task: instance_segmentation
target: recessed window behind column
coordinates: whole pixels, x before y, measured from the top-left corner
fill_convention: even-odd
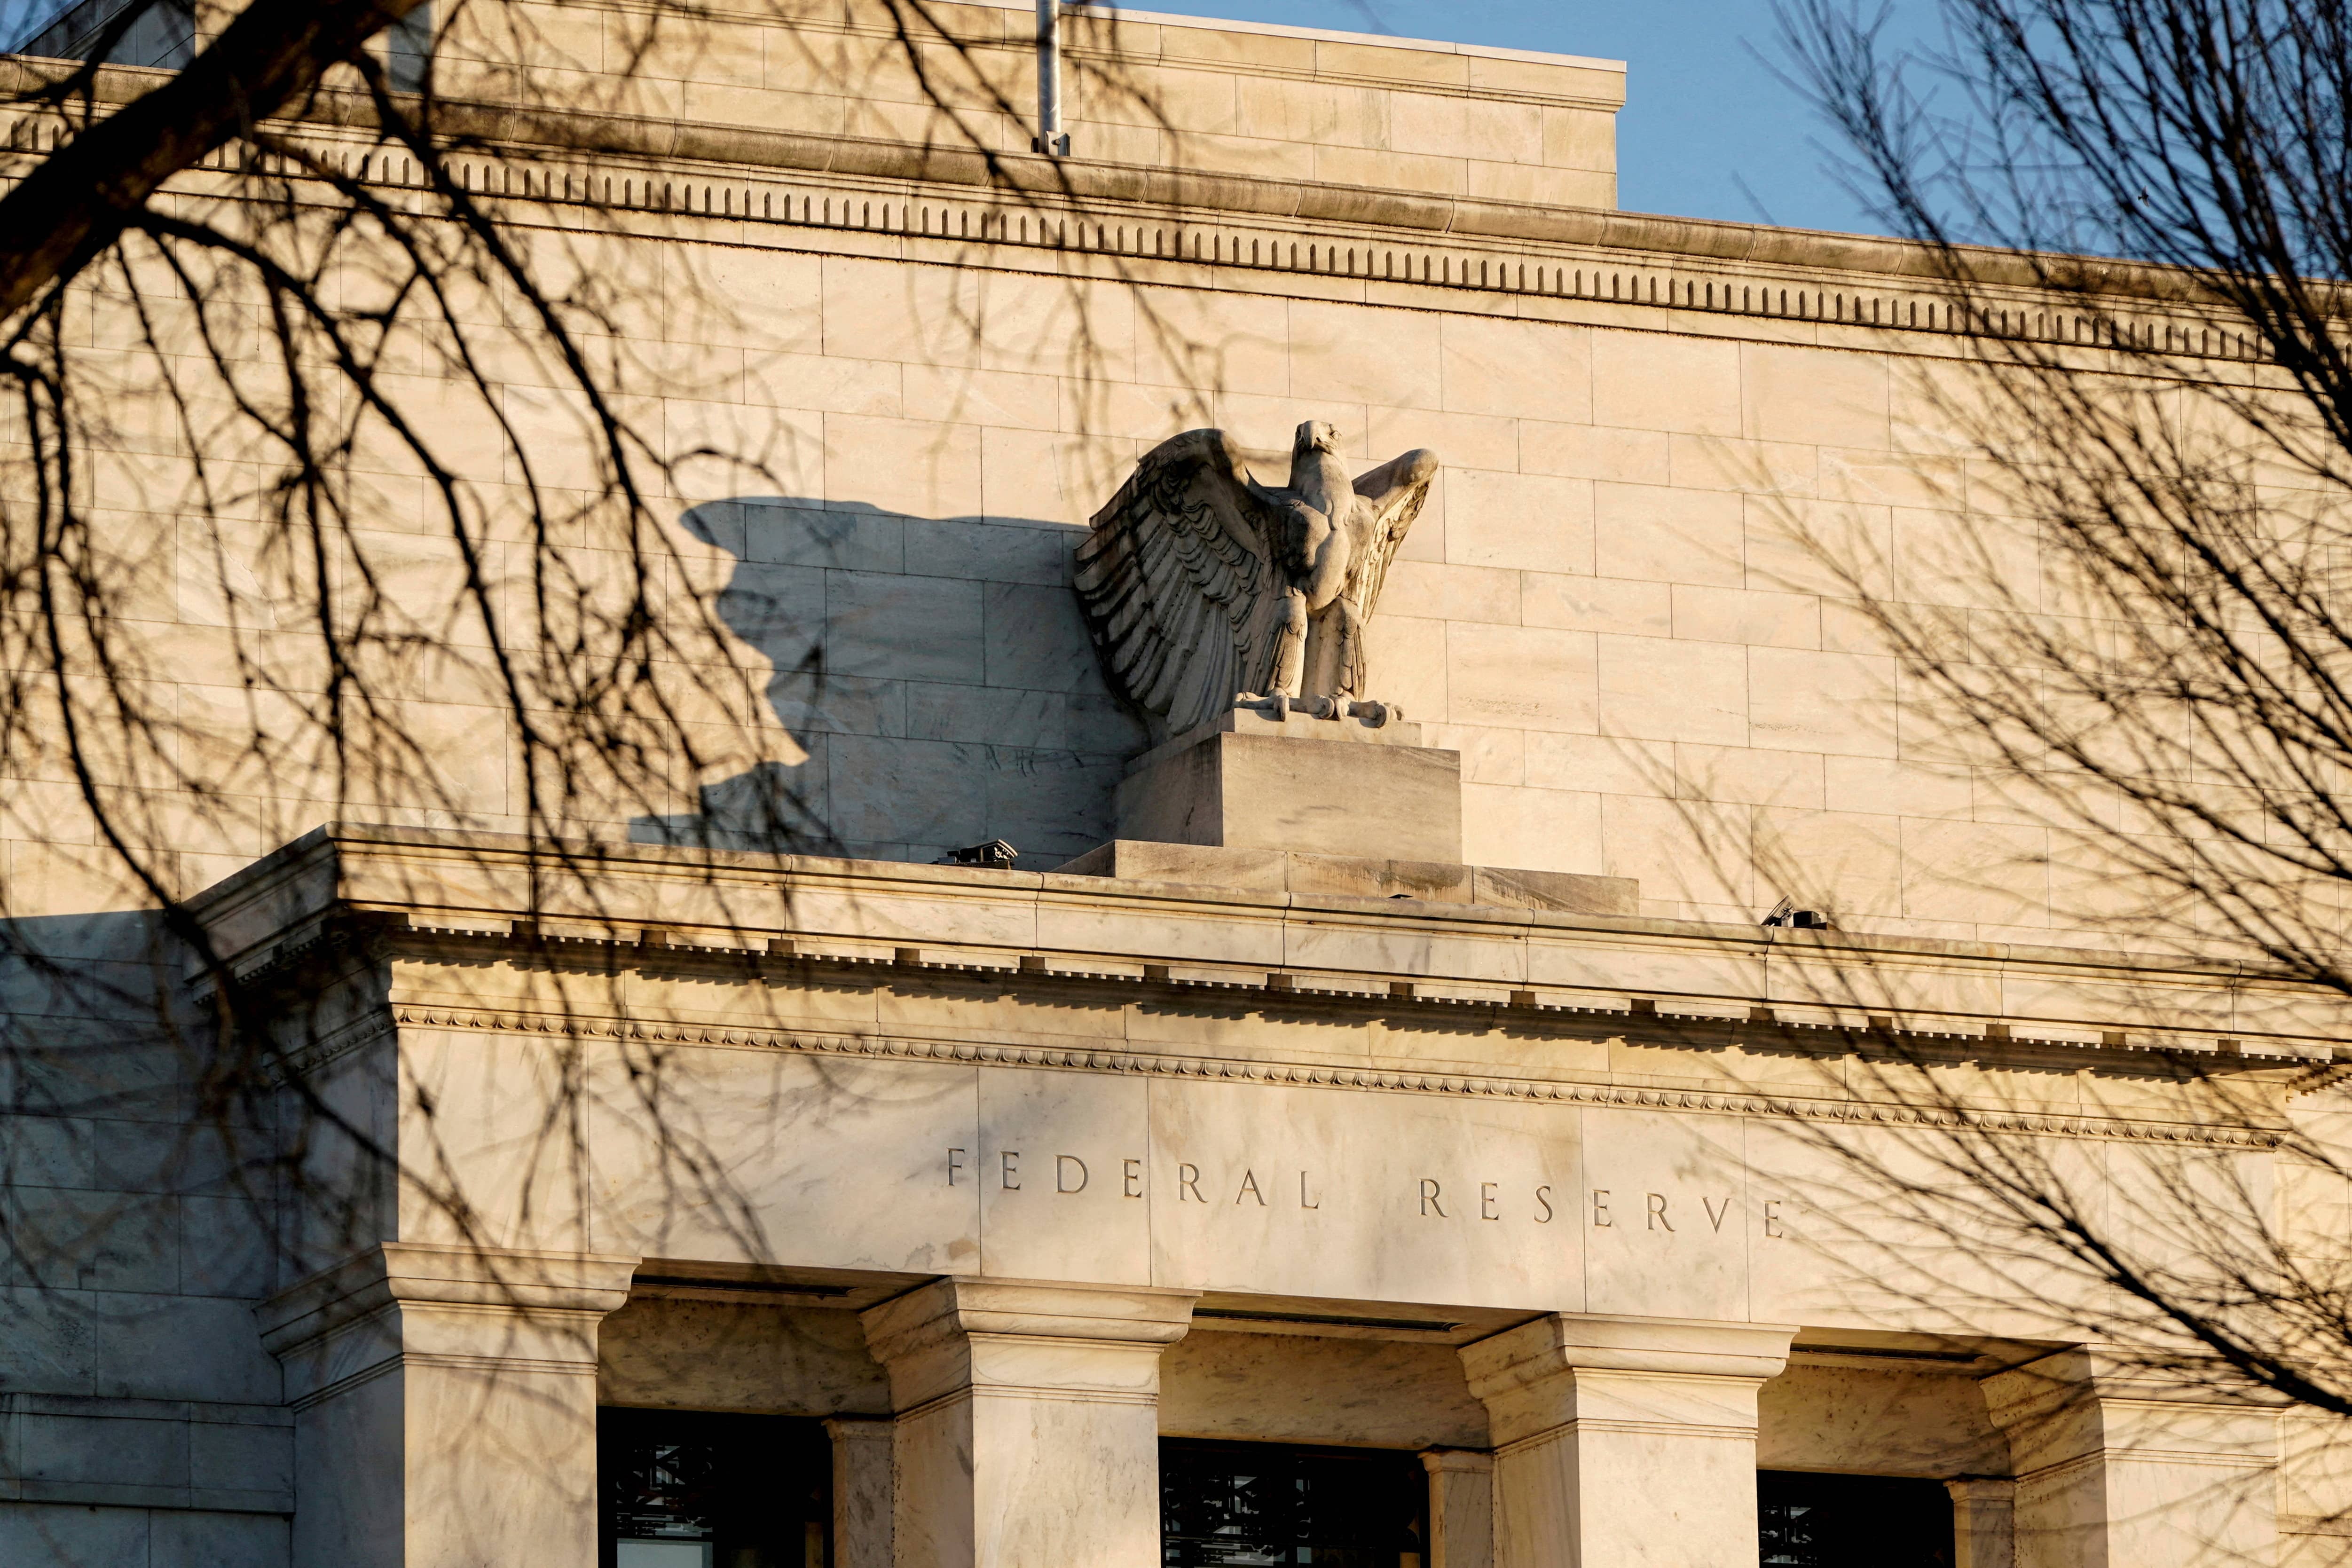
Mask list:
[[[829,1561],[831,1453],[822,1422],[806,1419],[605,1407],[597,1413],[601,1568],[825,1568]]]
[[[1265,1568],[1276,1564],[1311,1564],[1318,1568],[1422,1568],[1426,1560],[1426,1478],[1417,1452],[1313,1447],[1282,1444],[1163,1439],[1160,1445],[1164,1568]]]
[[[1948,1568],[1955,1563],[1952,1504],[1945,1486],[1937,1480],[1784,1471],[1760,1471],[1758,1476],[1760,1563],[1763,1568]]]

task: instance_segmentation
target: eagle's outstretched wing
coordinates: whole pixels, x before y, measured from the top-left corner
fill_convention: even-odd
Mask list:
[[[1110,501],[1094,516],[1075,556],[1074,585],[1109,677],[1132,701],[1165,723],[1168,734],[1180,734],[1228,710],[1238,691],[1263,689],[1272,672],[1284,584],[1274,562],[1280,517],[1222,430],[1202,429],[1177,435],[1149,452]]]
[[[1434,452],[1414,448],[1354,479],[1352,487],[1374,513],[1344,595],[1360,621],[1369,620],[1375,607],[1388,569],[1422,507],[1441,464]],[[1355,668],[1340,673],[1342,683],[1350,692],[1363,689],[1363,646],[1360,639],[1353,646]]]

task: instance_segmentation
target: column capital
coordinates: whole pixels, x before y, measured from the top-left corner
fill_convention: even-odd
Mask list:
[[[2070,1347],[1980,1380],[1991,1420],[2009,1436],[2020,1475],[2104,1450],[2173,1451],[2200,1456],[2206,1462],[2267,1466],[2276,1458],[2275,1419],[2285,1399],[2239,1379],[2221,1362],[2151,1365],[2103,1346]]]
[[[2013,1501],[2017,1488],[2016,1480],[2008,1478],[1965,1477],[1946,1479],[1943,1484],[1957,1504],[2006,1505]]]
[[[838,1443],[872,1443],[887,1445],[893,1439],[894,1418],[888,1415],[837,1415],[822,1418],[822,1423],[829,1436]]]
[[[958,1390],[1040,1388],[1156,1393],[1158,1352],[1187,1333],[1197,1292],[1146,1287],[1107,1287],[948,1277],[866,1310],[860,1314],[869,1347],[890,1374],[894,1404],[901,1414]]]
[[[404,1357],[432,1354],[594,1365],[594,1325],[626,1300],[637,1259],[633,1257],[414,1243],[384,1243],[323,1270],[259,1303],[254,1310],[263,1345],[287,1367],[289,1398],[299,1405]]]
[[[865,1310],[860,1316],[877,1354],[897,1353],[897,1342],[932,1332],[987,1333],[1171,1344],[1186,1334],[1197,1292],[1150,1287],[1097,1286],[947,1276]],[[877,1348],[887,1342],[894,1347],[888,1353]]]
[[[1070,1563],[1093,1568],[1156,1568],[1160,1560],[1157,1407],[1160,1354],[1188,1331],[1195,1292],[1140,1287],[1096,1286],[949,1277],[861,1312],[869,1346],[888,1373],[896,1421],[893,1545],[896,1563],[930,1568],[1032,1568],[1033,1564]]]
[[[368,1568],[444,1568],[456,1563],[576,1563],[593,1561],[597,1537],[594,1479],[597,1338],[601,1318],[627,1300],[635,1258],[598,1254],[392,1242],[371,1247],[280,1292],[255,1309],[263,1343],[281,1363],[288,1403],[295,1409],[299,1485],[292,1536],[292,1561]]]
[[[2104,1345],[2069,1346],[1981,1379],[1996,1420],[2030,1417],[2038,1407],[2058,1401],[2086,1397],[2275,1410],[2286,1404],[2285,1398],[2243,1380],[2217,1357],[2186,1357],[2160,1365]]]
[[[1796,1326],[1700,1321],[1549,1314],[1460,1348],[1472,1394],[1487,1404],[1495,1421],[1497,1446],[1575,1418],[1579,1376],[1624,1373],[1660,1380],[1759,1384],[1782,1372]]]
[[[1757,1510],[1754,1483],[1759,1388],[1783,1369],[1796,1327],[1727,1321],[1559,1314],[1549,1314],[1460,1348],[1470,1389],[1487,1407],[1496,1455],[1496,1556],[1498,1568],[1643,1563],[1655,1568],[1716,1568],[1756,1561]]]
[[[2219,1363],[2156,1366],[2098,1345],[2067,1348],[1982,1380],[1990,1418],[2008,1435],[2017,1486],[2014,1500],[2016,1562],[2032,1564],[2062,1563],[2084,1568],[2180,1568],[2218,1562],[2271,1562],[2277,1549],[2278,1407],[2284,1401],[2243,1384]]]
[[[408,1302],[509,1308],[516,1310],[611,1312],[625,1301],[637,1258],[575,1252],[530,1251],[457,1245],[387,1242],[318,1272],[260,1303],[255,1310],[265,1344],[278,1355],[386,1307]]]

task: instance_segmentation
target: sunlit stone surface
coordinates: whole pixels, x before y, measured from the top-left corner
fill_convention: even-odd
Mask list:
[[[1925,386],[1958,336],[1916,327],[1923,263],[1894,245],[1614,213],[1616,64],[1155,16],[1071,18],[1072,56],[1137,84],[1075,100],[1073,169],[1093,207],[1038,218],[982,174],[918,155],[949,129],[888,70],[862,87],[811,60],[882,58],[887,25],[862,0],[648,46],[640,79],[614,76],[631,12],[593,5],[549,10],[547,76],[699,205],[629,212],[574,259],[625,286],[626,385],[683,449],[749,429],[773,481],[673,496],[679,596],[709,605],[767,710],[698,716],[743,763],[676,786],[661,813],[583,805],[594,858],[534,861],[523,840],[446,825],[521,823],[492,710],[420,689],[410,706],[446,744],[455,802],[384,802],[381,826],[321,828],[311,779],[261,780],[240,837],[173,845],[205,927],[290,1047],[287,1084],[343,1125],[287,1155],[367,1217],[332,1234],[282,1188],[157,1172],[195,1091],[159,1068],[72,1116],[11,1085],[7,1215],[73,1218],[79,1247],[49,1279],[0,1278],[0,1563],[226,1568],[588,1568],[598,1552],[600,1408],[822,1420],[814,1551],[841,1568],[1144,1568],[1162,1561],[1161,1440],[1385,1452],[1419,1479],[1412,1568],[1738,1568],[1759,1562],[1759,1469],[1927,1483],[1968,1568],[2295,1568],[2342,1561],[2352,1474],[2335,1427],[2245,1397],[2200,1362],[2154,1379],[2084,1340],[2098,1306],[1889,1202],[1865,1170],[1936,1184],[1921,1142],[1963,1112],[2110,1210],[2164,1179],[2232,1180],[2313,1247],[2342,1239],[2344,1200],[2283,1175],[2277,1133],[2340,1134],[2335,1093],[2287,1091],[2344,1034],[2340,1002],[2146,957],[2069,922],[2060,873],[2001,874],[2055,842],[1917,742],[1894,661],[1799,534],[1834,539],[1906,593],[1959,595],[1937,560],[1970,469]],[[1272,488],[1304,424],[1354,465],[1403,453],[1365,514],[1413,491],[1375,598],[1262,646],[1268,668],[1139,708],[1150,679],[1097,645],[1075,554],[1143,457],[1185,429],[1219,429]],[[81,846],[33,831],[30,789],[5,816],[11,910],[78,963],[152,964],[128,891]],[[172,580],[152,606],[185,711],[231,713],[244,698],[211,601]],[[933,6],[1023,97],[1030,10]],[[14,1021],[68,1039],[119,1033],[12,973]],[[2153,1054],[2220,1052],[2252,1109],[2225,1116]],[[559,467],[576,445],[521,379],[508,389]],[[975,132],[1019,165],[1028,130],[991,110]],[[1271,606],[1314,575],[1306,550],[1266,579]],[[1759,926],[1784,894],[1835,927]],[[1002,839],[1010,868],[933,863]],[[408,1175],[372,1187],[362,1134]]]

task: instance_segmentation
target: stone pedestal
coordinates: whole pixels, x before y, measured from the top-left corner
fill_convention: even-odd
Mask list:
[[[1189,1329],[1192,1293],[949,1279],[864,1311],[868,1344],[888,1373],[895,1411],[893,1552],[898,1568],[1034,1568],[1040,1564],[1085,1564],[1088,1568],[1158,1568],[1160,1560],[1157,1405],[1160,1353]]]
[[[293,1562],[351,1568],[583,1568],[596,1562],[596,1335],[600,1319],[626,1300],[634,1258],[388,1243],[275,1297],[257,1310],[265,1344],[284,1364],[288,1399],[297,1412]]]
[[[1063,873],[1261,891],[1421,900],[1586,914],[1638,914],[1640,888],[1632,879],[1464,865],[1459,752],[1423,746],[1418,725],[1295,714],[1282,721],[1242,708],[1151,751],[1137,761],[1117,791],[1118,837],[1058,868]]]
[[[1494,1455],[1472,1450],[1432,1449],[1420,1456],[1429,1477],[1429,1568],[1494,1568]]]
[[[1418,726],[1393,721],[1375,726],[1357,718],[1276,720],[1242,709],[1150,751],[1135,763],[1115,795],[1118,838],[1402,861],[1460,863],[1462,857],[1460,754],[1421,745]]]
[[[2273,1561],[2277,1549],[2278,1411],[2248,1391],[2235,1392],[2218,1364],[2208,1377],[2173,1369],[2152,1374],[2095,1349],[2068,1350],[1983,1381],[1991,1417],[2010,1436],[2015,1476],[2015,1568],[2211,1568]]]
[[[1757,1388],[1783,1368],[1794,1327],[1553,1315],[1462,1348],[1472,1392],[1487,1405],[1495,1446],[1496,1568],[1755,1568],[1759,1559],[1756,1473]]]

